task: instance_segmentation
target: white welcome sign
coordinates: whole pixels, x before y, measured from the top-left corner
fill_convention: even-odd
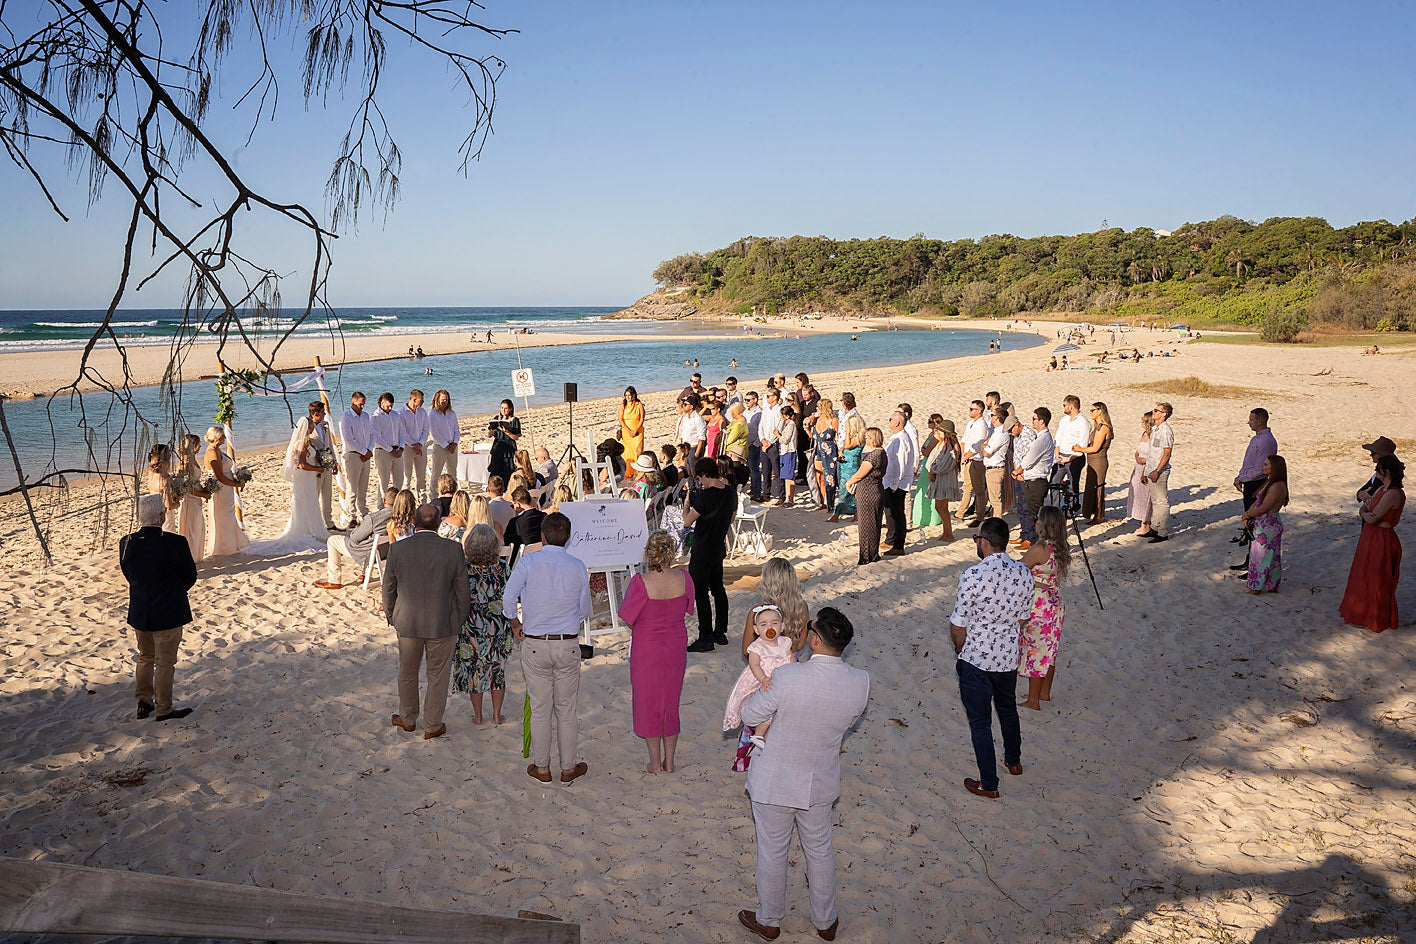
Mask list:
[[[648,534],[648,527],[644,504],[642,500],[592,499],[573,502],[561,502],[558,509],[571,521],[571,536],[565,550],[591,568],[629,567],[641,563]]]

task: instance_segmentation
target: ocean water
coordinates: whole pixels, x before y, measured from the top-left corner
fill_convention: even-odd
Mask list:
[[[319,335],[335,329],[349,336],[390,335],[502,331],[512,326],[571,332],[602,330],[605,323],[599,317],[618,309],[605,307],[506,308],[485,307],[412,308],[346,308],[331,316],[318,312],[295,328],[294,337]],[[81,348],[102,322],[104,312],[99,310],[0,310],[0,353]],[[136,345],[166,345],[183,329],[182,312],[168,309],[134,309],[117,311],[111,326],[126,342]],[[289,330],[294,322],[289,316],[247,321],[258,336],[277,337]],[[625,325],[627,334],[652,330],[652,322],[616,322]]]
[[[730,372],[743,379],[801,371],[819,373],[858,368],[894,366],[986,353],[991,332],[961,329],[877,331],[849,334],[822,334],[799,337],[669,340],[653,337],[655,332],[682,331],[684,326],[671,323],[631,324],[593,321],[595,331],[613,330],[624,336],[619,341],[521,350],[520,365],[533,370],[536,392],[529,407],[562,402],[564,382],[578,383],[580,400],[619,395],[629,383],[646,392],[684,386],[692,370],[683,361],[697,359],[706,385],[719,384]],[[30,478],[43,468],[89,468],[84,437],[106,445],[95,452],[106,456],[110,440],[125,443],[117,468],[134,468],[136,441],[171,441],[178,432],[205,431],[217,406],[214,382],[207,380],[180,384],[176,402],[160,402],[157,387],[135,390],[135,405],[154,424],[144,429],[110,408],[107,395],[86,394],[83,415],[74,400],[9,400],[5,413]],[[493,412],[501,398],[512,398],[511,373],[519,367],[516,350],[499,349],[348,365],[325,376],[336,415],[342,413],[353,390],[365,392],[372,406],[381,392],[391,392],[401,408],[410,389],[448,389],[459,416]],[[313,386],[284,397],[250,397],[237,393],[234,439],[238,450],[287,442],[293,414],[300,417],[316,392]],[[603,309],[528,309],[540,321],[554,322],[558,330]],[[449,331],[487,330],[480,322],[455,321],[445,315],[429,317]],[[1045,340],[1035,335],[1007,335],[1009,349],[1037,346]],[[0,471],[0,483],[15,484],[8,462]],[[945,404],[916,404],[917,411],[926,414]],[[486,318],[506,317],[507,309],[487,310]],[[518,413],[525,412],[521,398],[514,397]],[[302,375],[284,374],[287,385]]]

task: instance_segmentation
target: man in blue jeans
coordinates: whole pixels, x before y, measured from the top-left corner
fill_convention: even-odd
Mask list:
[[[1021,775],[1021,739],[1015,692],[1019,657],[1019,635],[1031,612],[1034,582],[1029,568],[1008,556],[1009,527],[1001,517],[991,517],[982,522],[974,538],[980,563],[966,570],[959,580],[955,606],[950,618],[951,636],[958,658],[956,664],[962,701],[968,720],[980,778],[964,780],[965,789],[976,795],[995,799],[1000,796],[992,728],[992,714],[996,710],[1003,739],[1005,764],[1010,774]]]

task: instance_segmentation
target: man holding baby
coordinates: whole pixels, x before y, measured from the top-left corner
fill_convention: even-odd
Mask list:
[[[842,612],[825,606],[807,626],[807,644],[812,654],[809,661],[782,665],[772,673],[771,680],[741,707],[742,721],[755,726],[772,719],[771,732],[748,769],[747,789],[751,798],[758,850],[756,877],[759,901],[757,909],[739,911],[739,923],[766,941],[776,940],[786,909],[786,875],[788,844],[795,826],[805,856],[813,924],[822,940],[834,940],[838,929],[831,810],[840,793],[840,754],[843,737],[866,709],[870,681],[868,673],[845,664],[841,655],[853,636],[853,627]]]

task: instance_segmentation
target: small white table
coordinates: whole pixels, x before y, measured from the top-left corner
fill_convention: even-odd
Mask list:
[[[490,451],[466,451],[458,453],[457,464],[457,477],[460,482],[468,482],[485,486],[489,477]]]

